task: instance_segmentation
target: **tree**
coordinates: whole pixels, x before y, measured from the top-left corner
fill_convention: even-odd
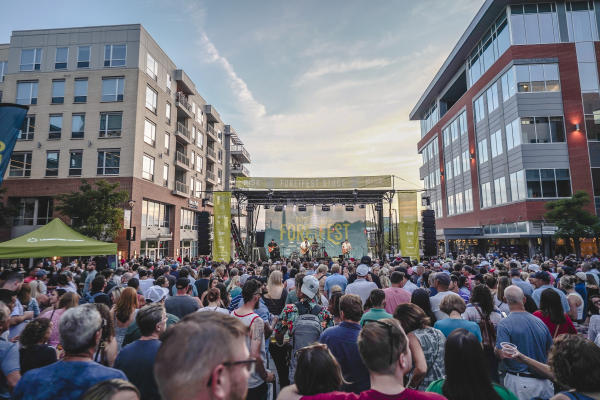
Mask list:
[[[590,201],[589,195],[584,191],[578,191],[570,198],[547,202],[545,208],[548,210],[545,215],[546,220],[555,224],[558,229],[554,236],[561,238],[572,239],[574,244],[577,257],[581,256],[580,238],[595,238],[600,232],[600,218],[586,210],[585,207]]]
[[[55,209],[72,219],[72,228],[85,235],[102,241],[110,241],[117,237],[122,228],[123,214],[123,203],[128,199],[129,195],[127,191],[117,191],[120,183],[110,183],[104,180],[100,180],[95,183],[95,188],[84,179],[79,192],[68,193],[57,196],[57,200],[61,203]]]
[[[2,201],[2,198],[6,192],[6,188],[0,188],[0,226],[8,227],[12,222],[13,218],[17,215],[18,209],[15,205],[10,202],[6,202]]]

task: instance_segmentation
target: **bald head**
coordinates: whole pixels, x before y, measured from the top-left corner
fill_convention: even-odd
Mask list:
[[[519,287],[515,285],[510,285],[505,289],[504,294],[507,302],[509,306],[514,304],[518,304],[523,305],[523,302],[525,297],[522,289]]]

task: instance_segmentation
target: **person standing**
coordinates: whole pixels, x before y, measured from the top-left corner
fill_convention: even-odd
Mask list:
[[[0,338],[0,354],[2,362],[0,364],[0,398],[5,399],[11,399],[11,393],[21,378],[20,367],[20,357],[18,345],[7,340],[2,335]],[[10,310],[3,302],[0,302],[0,334],[9,330]]]
[[[440,272],[435,274],[434,279],[434,286],[437,292],[436,294],[430,298],[431,308],[436,318],[436,322],[449,317],[446,313],[440,310],[440,305],[443,299],[447,296],[455,296],[460,298],[459,295],[449,290],[451,282],[450,276],[444,272]]]
[[[540,307],[540,301],[542,292],[547,289],[551,289],[555,291],[560,297],[562,306],[565,313],[569,312],[570,307],[567,299],[565,294],[561,290],[554,287],[550,284],[551,278],[550,274],[545,271],[538,271],[530,277],[530,280],[536,288],[532,293],[532,297],[538,307]]]
[[[326,278],[324,287],[328,298],[331,296],[331,290],[335,285],[340,286],[343,293],[348,285],[347,279],[341,273],[341,268],[339,264],[335,263],[331,267],[331,275]]]
[[[387,288],[383,290],[385,295],[385,311],[388,313],[393,314],[398,305],[402,304],[411,303],[411,293],[402,287],[406,277],[404,273],[397,271],[393,271],[390,278],[391,283],[391,287]]]
[[[366,279],[369,274],[369,267],[365,264],[361,264],[357,267],[356,272],[357,278],[354,282],[347,285],[345,293],[348,294],[356,294],[361,298],[363,307],[370,294],[373,290],[378,289],[377,284],[373,282]]]
[[[177,290],[176,296],[169,297],[166,299],[165,304],[166,312],[174,315],[181,319],[185,316],[198,310],[200,307],[198,300],[190,295],[191,291],[191,287],[187,278],[179,278],[175,286]]]
[[[385,310],[386,303],[384,290],[380,289],[374,289],[371,293],[367,301],[371,308],[361,316],[363,317],[360,320],[360,325],[364,326],[367,322],[387,318],[393,318],[393,315],[389,313]]]

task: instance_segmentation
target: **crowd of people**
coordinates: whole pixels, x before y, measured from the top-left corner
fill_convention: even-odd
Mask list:
[[[600,261],[593,256],[582,260],[571,257],[525,259],[516,255],[486,254],[412,261],[403,259],[372,260],[367,255],[360,260],[289,260],[249,263],[243,261],[220,263],[206,259],[178,260],[124,259],[115,270],[97,262],[43,260],[30,269],[16,263],[3,267],[0,276],[0,398],[114,400],[155,399],[177,400],[196,399],[433,399],[465,400],[600,399]]]

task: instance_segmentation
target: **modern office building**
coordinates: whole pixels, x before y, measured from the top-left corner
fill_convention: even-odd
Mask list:
[[[572,196],[574,192],[584,190],[593,200],[588,210],[598,213],[600,208],[600,101],[598,76],[600,1],[566,1],[561,2],[486,0],[411,112],[410,119],[421,120],[421,139],[417,146],[424,159],[420,174],[425,186],[424,196],[429,198],[437,220],[437,237],[447,250],[476,249],[480,251],[494,250],[550,251],[552,228],[544,219],[546,201]],[[582,245],[587,252],[596,250],[596,243],[591,240]],[[562,245],[559,240],[552,247]]]
[[[125,207],[124,227],[136,227],[136,238],[131,243],[131,254],[151,256],[194,256],[198,254],[198,215],[200,211],[212,212],[212,192],[225,189],[228,160],[225,150],[225,125],[216,109],[201,96],[191,78],[173,62],[141,25],[127,25],[22,31],[13,31],[9,45],[0,45],[0,92],[2,101],[29,105],[29,111],[13,153],[3,186],[7,189],[5,196],[20,208],[12,226],[5,228],[3,240],[17,236],[43,225],[56,215],[54,196],[78,190],[82,178],[92,182],[102,179],[120,184],[120,189],[129,191],[132,207]],[[126,254],[128,244],[124,235],[118,239],[120,253]]]

